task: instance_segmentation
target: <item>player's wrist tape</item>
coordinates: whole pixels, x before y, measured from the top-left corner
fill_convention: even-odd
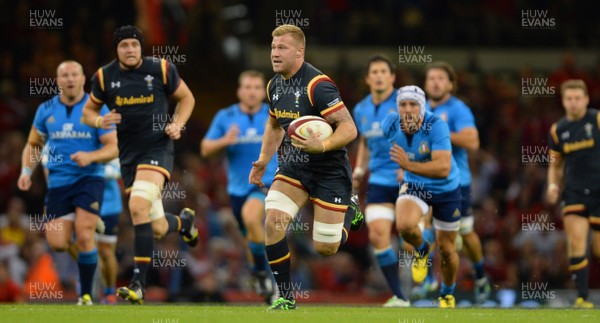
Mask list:
[[[95,126],[96,128],[100,128],[102,123],[103,118],[102,116],[98,116],[95,120]]]
[[[31,176],[33,172],[33,171],[30,167],[24,166],[23,166],[21,170],[21,174]]]
[[[364,176],[365,172],[366,172],[364,168],[362,167],[355,167],[353,171],[353,174],[356,176],[360,177]]]
[[[559,190],[559,186],[558,185],[554,183],[550,183],[549,185],[548,183],[548,190],[555,190],[553,189]]]
[[[330,150],[331,147],[330,142],[327,138],[326,140],[322,141],[323,147],[323,153]]]

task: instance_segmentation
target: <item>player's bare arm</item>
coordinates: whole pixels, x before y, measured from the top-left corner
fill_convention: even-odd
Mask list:
[[[356,161],[352,176],[353,178],[353,188],[357,190],[365,174],[368,169],[368,163],[370,155],[369,149],[366,143],[366,138],[361,136],[359,139],[359,145],[358,145]]]
[[[546,193],[546,199],[550,204],[554,204],[558,201],[560,188],[563,179],[564,169],[564,160],[561,153],[551,150],[550,151],[550,160],[548,170],[548,185]]]
[[[117,157],[119,152],[117,145],[117,139],[116,132],[112,130],[112,132],[105,134],[100,137],[100,141],[103,145],[100,149],[93,151],[88,152],[84,151],[79,151],[73,154],[69,157],[74,161],[81,167],[85,167],[94,162],[101,163],[105,163]]]
[[[25,191],[29,190],[31,186],[31,176],[40,159],[41,151],[45,143],[45,138],[38,133],[38,132],[33,125],[30,130],[29,136],[26,144],[23,150],[22,155],[22,171],[17,183],[20,190]]]
[[[234,124],[228,130],[223,137],[215,140],[204,138],[201,142],[201,146],[200,148],[202,157],[208,157],[213,155],[224,149],[229,146],[237,143],[237,138],[240,132],[240,130],[238,126]]]
[[[167,125],[165,129],[165,133],[171,137],[171,139],[176,140],[181,137],[181,132],[188,120],[191,115],[194,108],[195,103],[195,99],[192,93],[186,83],[182,79],[177,89],[173,94],[172,97],[178,102],[174,112],[173,118],[171,122]]]
[[[101,119],[100,112],[102,105],[97,103],[96,104],[90,96],[84,105],[82,113],[84,121],[87,125],[92,127],[99,128],[100,126],[98,121]]]
[[[458,132],[451,132],[451,142],[452,144],[466,149],[472,151],[479,149],[480,144],[478,131],[476,128],[468,127]]]
[[[329,123],[333,126],[334,130],[333,134],[326,140],[325,151],[336,150],[344,147],[353,141],[357,137],[358,133],[354,122],[347,108],[343,108],[324,117],[327,121]]]
[[[266,169],[266,166],[276,152],[285,134],[284,130],[276,119],[272,117],[269,117],[264,132],[260,155],[258,160],[252,163],[253,167],[249,176],[249,182],[262,187],[264,184],[262,178]]]
[[[394,144],[390,151],[390,155],[392,160],[399,164],[402,169],[418,175],[433,178],[444,178],[450,175],[452,156],[451,151],[443,150],[436,150],[432,151],[431,156],[432,160],[428,162],[418,162],[410,161],[405,151],[398,145]]]

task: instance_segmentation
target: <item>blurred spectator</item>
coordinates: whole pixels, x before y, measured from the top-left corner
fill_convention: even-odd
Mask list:
[[[25,213],[25,206],[23,201],[20,197],[13,196],[8,203],[7,212],[3,214],[0,214],[0,235],[5,242],[9,243],[13,243],[20,247],[24,245],[27,237],[29,226],[29,218]]]
[[[8,272],[8,268],[7,261],[0,261],[0,303],[9,303],[22,302],[23,300],[19,286],[12,280]]]

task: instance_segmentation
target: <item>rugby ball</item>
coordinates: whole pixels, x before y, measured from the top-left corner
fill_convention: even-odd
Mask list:
[[[304,139],[310,137],[308,130],[309,128],[314,133],[322,140],[326,139],[333,133],[333,129],[326,120],[320,117],[316,116],[303,116],[291,122],[288,128],[287,132],[289,137],[295,136]]]

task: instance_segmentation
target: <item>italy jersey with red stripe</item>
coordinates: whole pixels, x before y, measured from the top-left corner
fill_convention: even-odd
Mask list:
[[[149,57],[144,57],[140,66],[134,69],[122,69],[116,59],[99,69],[93,77],[91,87],[91,98],[95,103],[107,105],[110,110],[114,109],[122,115],[122,121],[117,126],[117,131],[120,162],[124,165],[132,165],[138,163],[142,156],[149,151],[158,149],[172,156],[174,150],[173,142],[164,132],[166,125],[174,119],[169,114],[169,98],[177,89],[181,80],[175,66],[166,60]]]
[[[325,118],[329,115],[345,107],[336,84],[328,77],[309,63],[304,62],[296,74],[285,80],[279,73],[271,79],[267,86],[267,98],[270,104],[269,115],[278,121],[286,133],[284,140],[278,151],[279,165],[310,166],[317,164],[327,164],[344,163],[347,159],[347,153],[345,148],[329,151],[322,154],[309,154],[292,146],[291,140],[287,134],[288,127],[292,121],[300,117],[313,115]]]

